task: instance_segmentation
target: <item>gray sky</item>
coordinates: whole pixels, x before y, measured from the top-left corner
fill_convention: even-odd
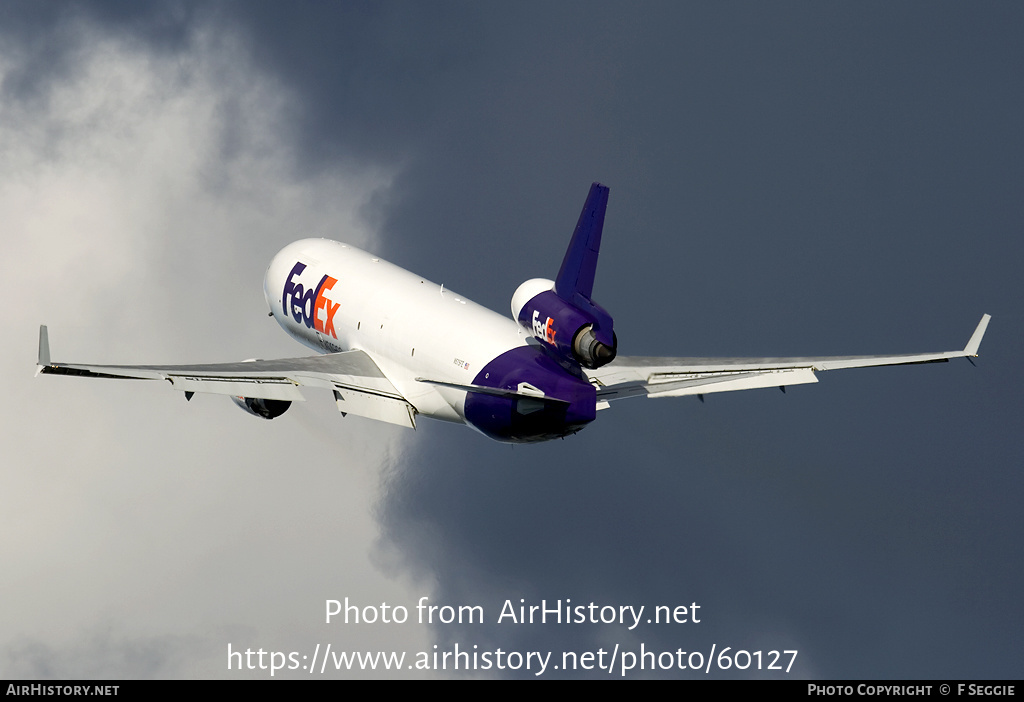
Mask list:
[[[477,645],[479,649],[575,651],[646,646],[648,650],[798,649],[793,677],[1020,678],[1022,562],[1021,345],[1023,47],[1024,11],[1008,4],[561,4],[502,8],[489,4],[275,4],[6,3],[0,11],[0,210],[4,296],[11,303],[1,359],[13,396],[2,411],[0,677],[266,677],[227,670],[227,647],[309,652],[319,643],[341,649],[415,651]],[[302,354],[266,315],[261,279],[272,254],[294,239],[322,235],[362,246],[503,313],[520,281],[555,274],[589,186],[596,179],[612,187],[595,298],[615,316],[621,354],[635,355],[799,355],[960,349],[983,312],[994,316],[976,369],[966,363],[825,373],[817,385],[685,399],[622,401],[573,439],[528,448],[497,445],[464,428],[423,421],[416,433],[337,415],[329,398],[314,396],[273,423],[250,418],[219,397],[193,399],[147,384],[32,377],[38,323],[48,323],[54,359],[101,362],[208,362]],[[701,624],[640,627],[494,624],[502,602],[523,599],[640,606],[701,604]],[[324,625],[324,599],[480,605],[489,613],[485,626]]]

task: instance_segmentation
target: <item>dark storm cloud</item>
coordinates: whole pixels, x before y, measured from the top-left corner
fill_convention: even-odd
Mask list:
[[[1012,506],[1022,491],[1015,434],[1021,409],[994,376],[1020,377],[1010,361],[1020,313],[1012,285],[1022,256],[1016,234],[1024,218],[1011,184],[1021,185],[1019,123],[1023,97],[1017,81],[1019,14],[965,12],[956,6],[923,18],[915,7],[883,12],[834,7],[794,13],[744,7],[742,11],[680,9],[604,26],[585,16],[574,28],[587,40],[576,45],[568,24],[536,31],[524,40],[570,48],[565,62],[546,63],[533,54],[504,57],[532,80],[499,82],[504,101],[564,119],[523,124],[499,113],[482,93],[458,123],[477,125],[416,158],[396,184],[384,222],[392,255],[418,270],[437,265],[448,284],[504,313],[510,293],[523,278],[554,273],[590,179],[613,185],[596,296],[616,315],[624,353],[838,353],[961,346],[983,310],[997,310],[978,373],[967,364],[822,376],[822,386],[736,396],[616,405],[579,436],[550,446],[504,449],[440,428],[426,427],[384,506],[384,522],[414,563],[437,574],[439,602],[482,604],[495,615],[505,598],[608,604],[703,604],[702,626],[644,629],[633,638],[661,649],[800,648],[802,674],[832,676],[943,676],[951,670],[997,678],[1017,669],[1020,615],[1012,596],[1024,575],[1013,559],[1020,530]],[[443,642],[575,651],[629,639],[604,627],[502,626],[441,630]],[[576,70],[597,45],[607,49],[588,77]],[[588,99],[577,90],[583,77],[601,97]],[[503,155],[487,137],[503,133]]]
[[[481,627],[437,627],[438,644],[562,651],[645,643],[656,650],[799,649],[795,675],[840,677],[1017,677],[1021,671],[1021,523],[1020,373],[1022,176],[1021,10],[1005,5],[664,5],[564,4],[507,9],[478,4],[243,4],[179,13],[87,6],[98,22],[168,47],[199,22],[245,29],[257,62],[296,95],[292,128],[301,142],[299,170],[311,175],[338,162],[383,163],[401,170],[366,210],[382,234],[381,254],[505,314],[514,287],[530,276],[553,276],[591,180],[612,186],[595,296],[616,317],[621,354],[727,355],[881,353],[961,347],[983,311],[995,315],[979,362],[823,374],[817,386],[689,399],[619,402],[576,438],[547,445],[509,449],[452,426],[423,423],[389,475],[379,513],[386,549],[398,555],[399,568],[434,577],[433,603],[484,605],[490,623]],[[609,626],[493,624],[504,599],[623,605],[701,605],[702,623],[623,630]],[[52,21],[54,10],[31,11],[23,22]]]
[[[441,275],[432,263],[441,255],[469,273],[462,285],[502,278],[501,290],[514,285],[502,266],[492,265],[490,272],[474,271],[474,248],[484,241],[506,242],[492,253],[499,261],[537,244],[538,233],[550,233],[556,239],[576,220],[572,208],[561,210],[571,192],[574,202],[601,173],[607,150],[620,148],[609,142],[609,102],[619,80],[608,54],[623,43],[615,27],[634,23],[626,10],[606,7],[595,13],[580,5],[535,6],[517,12],[475,3],[319,6],[311,16],[271,2],[244,14],[241,21],[251,27],[260,60],[303,95],[301,136],[306,146],[305,166],[314,169],[338,159],[374,160],[403,166],[388,195],[382,195],[373,211],[385,238],[385,253],[401,265],[428,264],[422,275]],[[557,215],[566,212],[568,223],[558,224]],[[503,307],[511,293],[501,293]],[[556,253],[559,244],[543,251]]]
[[[198,20],[192,2],[176,2],[145,4],[118,1],[38,3],[15,1],[0,6],[0,42],[8,47],[16,45],[21,61],[5,78],[2,87],[3,94],[7,100],[24,100],[39,96],[54,78],[68,75],[76,66],[76,56],[89,36],[80,32],[84,21],[108,33],[132,37],[151,50],[171,53],[186,50]]]

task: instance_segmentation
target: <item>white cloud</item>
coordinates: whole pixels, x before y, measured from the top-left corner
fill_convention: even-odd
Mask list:
[[[254,70],[244,43],[224,34],[197,36],[189,52],[156,54],[83,26],[73,70],[38,89],[32,101],[0,101],[0,270],[7,309],[0,367],[8,387],[0,418],[4,459],[0,473],[0,592],[0,667],[5,677],[227,676],[227,645],[275,650],[312,649],[317,643],[412,650],[427,647],[427,633],[412,626],[363,628],[323,625],[325,598],[412,604],[417,591],[412,583],[395,581],[374,566],[381,467],[402,451],[403,430],[337,415],[329,398],[310,398],[273,423],[246,416],[223,398],[199,395],[190,403],[156,384],[31,376],[38,323],[49,324],[54,359],[102,362],[182,362],[302,354],[267,317],[261,288],[264,269],[274,252],[296,238],[324,235],[367,247],[374,237],[359,215],[362,204],[390,182],[391,172],[345,169],[304,177],[290,150],[290,96],[284,87]],[[22,57],[9,48],[0,57],[0,81],[18,66]]]

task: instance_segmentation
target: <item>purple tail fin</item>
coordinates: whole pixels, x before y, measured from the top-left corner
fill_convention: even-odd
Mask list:
[[[565,301],[576,304],[580,302],[579,297],[589,302],[592,295],[604,221],[609,192],[609,188],[595,182],[592,186],[567,250],[556,280],[555,293]]]

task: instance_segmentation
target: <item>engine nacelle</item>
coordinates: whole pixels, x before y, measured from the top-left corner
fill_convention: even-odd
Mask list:
[[[617,341],[614,334],[612,318],[603,308],[584,298],[578,299],[580,306],[565,301],[554,292],[555,282],[545,279],[531,279],[519,286],[512,298],[512,317],[536,338],[554,349],[558,354],[587,368],[596,368],[611,362],[617,354]]]
[[[291,401],[258,398],[249,398],[237,396],[231,396],[231,400],[242,409],[255,416],[261,417],[268,420],[278,417],[287,411],[291,405]]]

